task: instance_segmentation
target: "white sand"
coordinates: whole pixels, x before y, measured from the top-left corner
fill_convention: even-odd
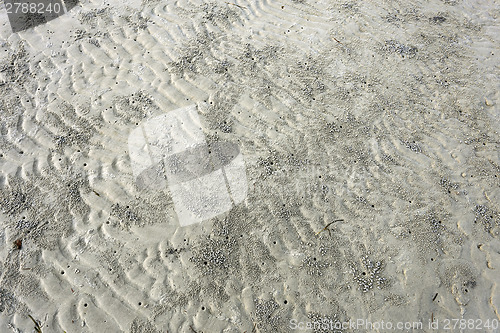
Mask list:
[[[447,319],[473,320],[473,332],[498,332],[484,327],[500,319],[500,163],[499,159],[500,97],[500,5],[494,1],[460,0],[392,2],[382,1],[240,1],[142,1],[122,2],[86,1],[53,21],[13,34],[4,10],[0,10],[0,224],[0,332],[34,332],[33,316],[44,332],[295,332],[293,323],[320,321],[423,322],[423,327],[412,332],[443,332]],[[162,163],[151,166],[146,177],[156,186],[140,188],[134,176],[134,158],[143,153],[129,154],[129,135],[150,119],[194,104],[205,140],[212,146],[220,141],[237,144],[242,160],[204,184],[227,183],[209,197],[190,186],[173,191],[163,179]],[[199,223],[179,221],[179,208],[188,209],[196,207],[199,220],[217,211],[218,216]],[[170,148],[157,132],[155,158]],[[344,219],[320,233],[334,219]],[[440,330],[428,328],[432,318]],[[176,124],[180,132],[191,124]],[[237,193],[247,194],[242,202]]]

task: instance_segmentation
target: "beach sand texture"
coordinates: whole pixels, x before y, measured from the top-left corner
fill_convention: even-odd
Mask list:
[[[172,1],[146,0],[141,1],[83,1],[66,14],[33,28],[13,34],[2,3],[0,34],[0,332],[34,332],[34,318],[44,332],[295,332],[292,322],[367,320],[374,322],[422,322],[424,327],[406,331],[429,333],[428,322],[449,319],[500,320],[500,169],[499,146],[500,112],[500,3],[486,0],[335,1],[286,0]],[[143,172],[141,150],[129,143],[146,141],[138,130],[157,126],[156,139],[164,134],[156,121],[177,110],[195,110],[177,130],[192,127],[211,147],[230,142],[235,163],[203,184],[227,184],[215,190],[225,201],[188,222],[179,221],[180,197],[185,189],[175,190],[163,176],[165,165],[157,161],[146,174],[151,183],[138,182],[134,169]],[[182,205],[200,204],[200,198],[185,197]],[[369,332],[363,327],[336,330],[340,332]],[[157,139],[156,158],[166,152]]]

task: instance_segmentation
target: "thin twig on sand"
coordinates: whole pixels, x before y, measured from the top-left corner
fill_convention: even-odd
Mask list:
[[[35,327],[34,328],[37,333],[42,333],[42,332],[39,322],[34,319],[31,315],[28,315],[31,320],[32,320],[35,325]]]
[[[331,236],[330,228],[329,230],[328,227],[332,224],[336,222],[345,221],[342,219],[338,219],[336,220],[335,220],[327,224],[323,229],[316,233],[316,236],[320,234],[322,232],[326,230],[329,232],[330,236]]]
[[[226,4],[233,5],[242,9],[248,9],[246,7],[238,5],[234,3],[226,2]]]

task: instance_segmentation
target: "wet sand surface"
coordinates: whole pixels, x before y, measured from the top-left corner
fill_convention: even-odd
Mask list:
[[[449,332],[469,331],[496,332],[500,318],[500,216],[499,105],[500,5],[495,1],[445,0],[395,2],[387,1],[174,1],[84,1],[59,18],[13,34],[2,3],[0,27],[0,332],[34,332],[35,320],[43,332],[391,332],[367,324],[402,323],[413,329],[391,331],[434,332],[445,330],[448,319]],[[361,326],[337,326],[352,321]]]

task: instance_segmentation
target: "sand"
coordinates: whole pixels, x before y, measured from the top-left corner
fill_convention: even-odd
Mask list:
[[[337,1],[141,1],[83,1],[68,12],[48,22],[13,34],[2,2],[0,13],[0,332],[35,332],[35,320],[43,332],[391,332],[460,332],[496,332],[500,313],[500,161],[499,157],[500,101],[500,4],[488,0]],[[361,326],[306,326],[351,321]],[[396,330],[397,322],[414,326]]]

